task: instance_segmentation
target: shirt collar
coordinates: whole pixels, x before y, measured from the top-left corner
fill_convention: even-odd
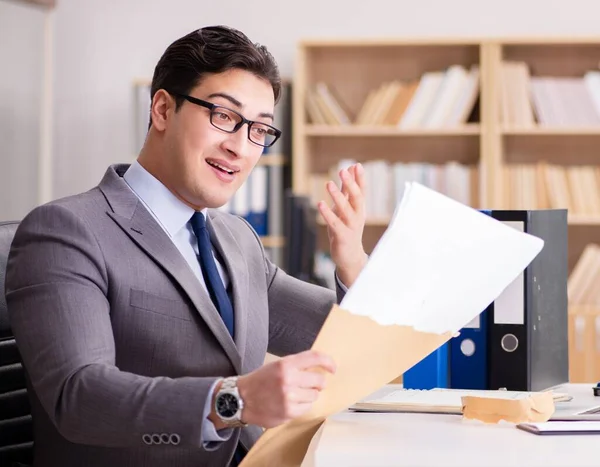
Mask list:
[[[132,190],[151,212],[169,235],[173,238],[188,223],[195,211],[195,210],[178,199],[170,190],[151,174],[137,161],[134,161],[124,175],[123,178]],[[207,213],[207,209],[201,210],[206,218]]]

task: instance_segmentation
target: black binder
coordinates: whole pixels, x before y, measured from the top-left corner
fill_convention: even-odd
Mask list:
[[[292,190],[287,190],[285,194],[284,231],[286,239],[285,256],[286,273],[301,280],[319,285],[326,286],[326,282],[315,274],[315,255],[317,248],[317,209],[312,206],[308,197],[295,195]]]
[[[568,382],[568,328],[567,280],[568,276],[567,255],[567,210],[499,210],[491,212],[492,217],[544,240],[544,248],[526,269],[488,308],[488,388],[524,391],[537,391]]]

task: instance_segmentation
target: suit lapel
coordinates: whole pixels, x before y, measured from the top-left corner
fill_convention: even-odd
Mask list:
[[[235,325],[235,343],[239,353],[243,356],[246,348],[248,328],[248,310],[246,309],[248,296],[248,268],[243,251],[235,239],[229,228],[223,222],[218,215],[214,215],[209,211],[209,221],[208,226],[214,247],[216,248],[224,262],[233,288],[233,302]]]
[[[142,205],[117,172],[126,170],[127,166],[117,166],[112,174],[107,173],[100,186],[113,210],[107,213],[135,243],[166,271],[172,278],[178,282],[188,296],[207,325],[215,335],[237,371],[241,372],[241,356],[223,321],[207,293],[199,283],[195,275],[177,248],[147,210]]]

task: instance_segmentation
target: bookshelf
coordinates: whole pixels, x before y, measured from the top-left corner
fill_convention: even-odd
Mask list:
[[[505,180],[496,179],[496,203],[508,208],[523,205],[524,201],[511,200],[511,194],[523,195],[525,191],[535,191],[527,203],[533,207],[564,207],[569,209],[569,270],[572,271],[585,246],[595,241],[600,232],[600,161],[598,154],[600,139],[600,38],[570,39],[509,40],[488,45],[496,76],[502,78],[496,81],[497,89],[498,118],[494,120],[493,151],[491,158],[496,166],[503,169]],[[514,112],[515,100],[507,96],[512,85],[513,94],[523,93],[519,111]],[[524,180],[529,180],[528,185],[535,190],[523,190]],[[521,66],[520,74],[512,68]],[[532,176],[532,169],[538,173]]]
[[[398,187],[408,179],[416,180],[476,208],[515,209],[568,208],[569,231],[568,260],[571,291],[583,287],[572,273],[579,266],[579,277],[593,277],[586,287],[600,286],[600,253],[590,261],[590,245],[600,244],[600,36],[587,38],[515,38],[319,40],[311,39],[298,42],[293,97],[293,190],[314,200],[330,199],[321,186],[344,165],[357,160],[367,167],[368,196],[387,209],[367,208],[367,219],[363,241],[369,253],[389,223],[390,209],[402,194]],[[585,335],[588,361],[600,361],[600,300],[590,293],[569,294],[569,311],[572,322],[584,310],[576,328]],[[600,380],[600,365],[583,373],[575,362],[572,381]],[[318,248],[325,253],[329,249],[324,221],[318,218]],[[570,326],[573,359],[581,351],[583,337],[574,338],[574,324]],[[590,316],[596,316],[593,341],[589,327],[582,331],[582,322],[591,323]]]
[[[483,44],[469,40],[438,42],[414,40],[321,41],[305,40],[299,44],[295,73],[293,101],[293,188],[296,193],[311,197],[315,203],[319,199],[329,199],[322,189],[325,180],[333,176],[343,161],[359,161],[366,165],[370,199],[375,200],[367,211],[367,224],[364,235],[365,248],[370,252],[388,224],[396,200],[400,195],[394,180],[402,177],[402,164],[408,170],[431,169],[430,177],[444,177],[442,168],[452,162],[452,170],[462,179],[467,179],[468,190],[462,190],[463,200],[473,206],[483,206],[485,197],[479,171],[483,127],[480,120],[480,105],[476,90],[471,93],[471,98],[456,115],[451,125],[443,124],[441,115],[420,126],[417,121],[424,109],[413,108],[413,118],[400,124],[403,108],[407,114],[411,98],[416,95],[420,78],[427,73],[432,87],[442,79],[444,70],[460,64],[462,73],[455,76],[467,80],[471,69],[480,67]],[[322,219],[318,219],[318,245],[321,250],[327,251],[327,236]],[[338,103],[342,116],[336,119],[325,103],[332,98]]]
[[[439,167],[448,163],[457,163],[470,169],[466,203],[474,207],[513,208],[565,207],[569,209],[569,225],[574,234],[569,246],[569,268],[573,268],[588,241],[600,233],[600,62],[600,42],[599,38],[418,39],[304,40],[298,44],[295,74],[293,128],[293,188],[295,192],[318,199],[324,197],[314,189],[345,161],[384,161],[390,169],[397,163],[423,163]],[[423,92],[421,109],[414,111],[411,123],[404,121],[419,89],[408,95],[408,104],[395,113],[391,109],[401,92],[394,92],[389,84],[395,82],[409,88],[417,82],[424,88],[425,77],[437,75],[437,85],[430,82],[429,93]],[[373,245],[387,224],[388,217],[375,214],[368,217],[364,243]],[[474,67],[478,69],[476,99],[465,97],[467,76]],[[369,99],[373,102],[378,90],[381,96],[379,118],[365,118]],[[462,95],[465,103],[462,111],[455,105]],[[447,119],[451,112],[460,114],[461,118]],[[463,69],[451,76],[450,70],[457,66]],[[444,85],[455,93],[442,92]],[[326,247],[321,237],[319,246]]]

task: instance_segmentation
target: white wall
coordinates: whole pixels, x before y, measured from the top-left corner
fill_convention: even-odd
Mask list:
[[[42,78],[43,36],[44,17],[41,8],[0,1],[0,221],[5,220],[21,219],[37,202],[37,159],[39,151],[39,142]]]
[[[345,0],[237,0],[221,1],[175,0],[59,0],[56,12],[55,67],[54,197],[62,196],[88,189],[99,181],[109,163],[134,159],[133,93],[132,82],[136,77],[151,77],[154,65],[168,44],[183,34],[205,25],[226,24],[242,29],[253,40],[267,45],[279,62],[282,74],[292,75],[296,40],[307,37],[461,36],[600,35],[600,0],[594,0],[394,0],[349,1]]]

